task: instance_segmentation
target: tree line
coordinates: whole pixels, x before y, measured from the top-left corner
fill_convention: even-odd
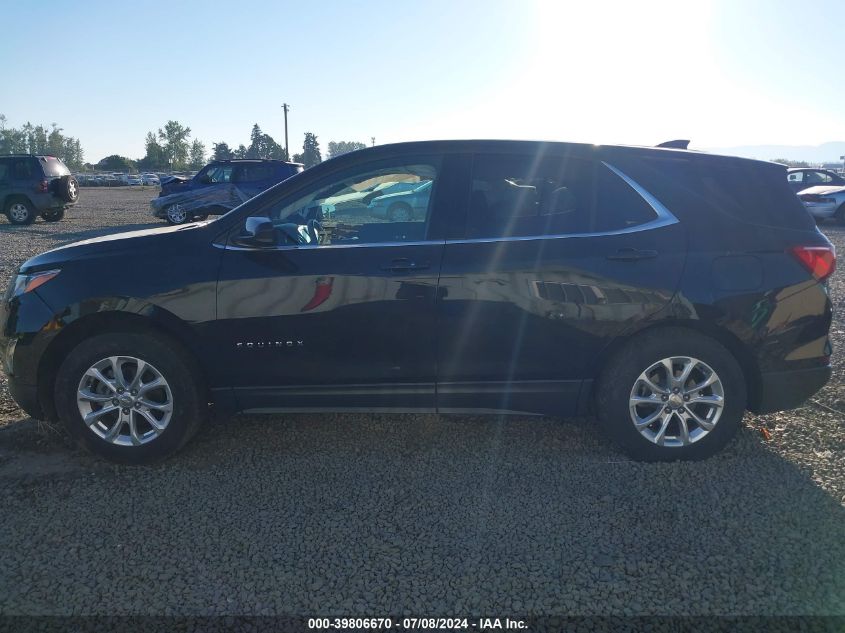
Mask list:
[[[72,170],[95,169],[110,171],[171,171],[200,170],[206,163],[208,153],[205,145],[198,139],[191,139],[191,128],[171,119],[161,128],[147,133],[145,139],[145,156],[136,160],[116,154],[107,156],[94,165],[84,162],[84,155],[79,139],[65,135],[55,122],[49,130],[41,125],[33,125],[28,122],[20,128],[6,127],[6,116],[0,114],[0,154],[45,154],[60,157]],[[239,159],[262,159],[291,160],[286,150],[273,137],[264,133],[256,122],[251,129],[249,146],[241,144],[234,150],[225,142],[213,143],[210,157],[214,160]],[[305,132],[302,152],[293,154],[292,161],[302,163],[307,169],[323,161],[318,138],[313,132]],[[356,141],[333,141],[328,144],[328,159],[353,151],[365,148],[366,144]]]
[[[83,165],[83,152],[79,139],[64,135],[62,129],[56,123],[52,123],[49,130],[42,125],[32,125],[29,121],[19,128],[7,127],[7,119],[4,114],[0,114],[0,154],[39,154],[56,156],[60,158],[72,169],[81,169]]]

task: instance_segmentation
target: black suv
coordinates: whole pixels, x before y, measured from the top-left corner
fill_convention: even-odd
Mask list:
[[[79,185],[61,159],[51,156],[17,155],[0,156],[0,207],[13,225],[27,225],[35,221],[37,214],[50,223],[63,219],[66,208],[76,203],[79,195]]]
[[[33,417],[62,420],[82,444],[112,459],[135,462],[161,457],[181,447],[201,425],[209,402],[225,411],[370,411],[574,415],[594,413],[609,434],[635,458],[650,460],[698,459],[721,449],[736,431],[744,411],[767,412],[798,406],[829,380],[831,306],[825,281],[835,270],[834,250],[787,184],[783,165],[670,149],[501,141],[411,142],[371,148],[329,160],[276,186],[215,221],[106,236],[48,252],[24,262],[2,305],[2,354],[13,397]],[[380,213],[384,197],[407,205],[407,214]]]
[[[223,214],[265,190],[304,170],[303,164],[266,159],[234,159],[215,161],[202,168],[193,178],[169,177],[161,180],[161,191],[159,197],[151,201],[152,215],[166,220],[169,224],[176,225],[198,220],[204,220],[209,215]]]

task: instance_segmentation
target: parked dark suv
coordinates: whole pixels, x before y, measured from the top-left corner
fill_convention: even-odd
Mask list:
[[[609,434],[635,458],[650,460],[702,458],[722,448],[736,431],[744,411],[765,412],[796,407],[829,379],[831,306],[825,281],[834,272],[835,253],[790,188],[781,165],[679,150],[505,141],[417,142],[375,147],[329,160],[276,186],[215,221],[106,236],[50,251],[24,262],[3,304],[3,356],[13,398],[33,417],[62,420],[82,444],[111,459],[138,463],[179,449],[201,425],[209,401],[224,411],[353,411],[578,415],[594,413]],[[410,214],[375,213],[369,204],[392,188],[428,192],[425,203],[416,201]]]
[[[210,215],[223,214],[276,184],[302,171],[303,164],[266,159],[217,160],[207,165],[192,178],[174,177],[162,179],[160,197],[151,201],[153,214],[173,225],[178,225],[197,220],[204,220]]]
[[[66,208],[76,203],[79,195],[79,185],[61,159],[51,156],[15,155],[0,156],[0,207],[12,224],[21,225],[31,224],[39,214],[47,222],[55,222],[63,219]]]

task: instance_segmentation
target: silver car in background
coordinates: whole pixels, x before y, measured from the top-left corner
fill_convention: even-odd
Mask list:
[[[823,220],[834,218],[840,223],[845,224],[845,186],[813,186],[799,192],[798,196],[812,216],[819,222]]]

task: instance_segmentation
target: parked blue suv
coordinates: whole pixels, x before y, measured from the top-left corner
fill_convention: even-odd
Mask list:
[[[303,164],[265,159],[244,159],[215,161],[207,165],[192,178],[174,177],[162,181],[160,196],[151,202],[154,216],[161,218],[174,225],[204,219],[209,215],[223,214],[272,186],[302,171]]]

